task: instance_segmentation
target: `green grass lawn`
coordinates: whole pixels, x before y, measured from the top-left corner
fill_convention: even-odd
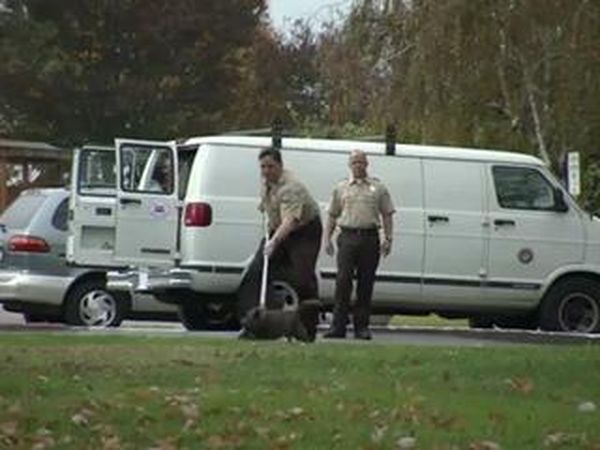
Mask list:
[[[130,337],[119,335],[62,335],[47,333],[0,334],[0,449],[232,449],[386,449],[395,448],[488,450],[493,449],[600,449],[600,411],[585,411],[600,403],[600,346],[522,346],[473,348],[400,346],[377,343],[319,342],[313,345],[289,344],[285,342],[250,342],[190,336]]]

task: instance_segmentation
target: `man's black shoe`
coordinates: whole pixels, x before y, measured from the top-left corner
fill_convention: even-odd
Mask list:
[[[354,335],[355,337],[355,339],[367,340],[371,340],[372,339],[372,335],[369,329],[360,329],[362,330],[357,330]]]
[[[345,331],[334,330],[330,330],[323,334],[324,339],[325,338],[332,339],[343,339],[347,336]]]

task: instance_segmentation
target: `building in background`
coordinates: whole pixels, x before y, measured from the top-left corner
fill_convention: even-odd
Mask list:
[[[67,183],[72,153],[70,149],[63,149],[45,143],[0,139],[0,214],[22,190],[33,187],[63,186]]]

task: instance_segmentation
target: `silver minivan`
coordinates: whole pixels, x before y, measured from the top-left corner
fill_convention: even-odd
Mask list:
[[[8,311],[22,313],[27,322],[51,321],[84,326],[118,326],[125,318],[154,319],[176,319],[175,307],[156,301],[151,295],[139,295],[131,296],[127,293],[116,293],[106,290],[105,271],[91,268],[76,268],[68,266],[65,259],[65,248],[68,229],[68,211],[69,191],[64,188],[25,189],[0,217],[0,301]]]

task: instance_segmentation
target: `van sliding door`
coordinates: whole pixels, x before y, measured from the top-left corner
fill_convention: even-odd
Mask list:
[[[482,279],[486,271],[486,251],[484,239],[485,183],[484,165],[478,162],[430,159],[424,161],[426,239],[423,284],[423,301],[442,302],[446,304],[464,304],[479,300],[482,294]]]
[[[122,264],[141,266],[171,266],[177,257],[176,239],[179,214],[177,157],[175,143],[116,139],[117,155],[117,222],[115,258]]]

